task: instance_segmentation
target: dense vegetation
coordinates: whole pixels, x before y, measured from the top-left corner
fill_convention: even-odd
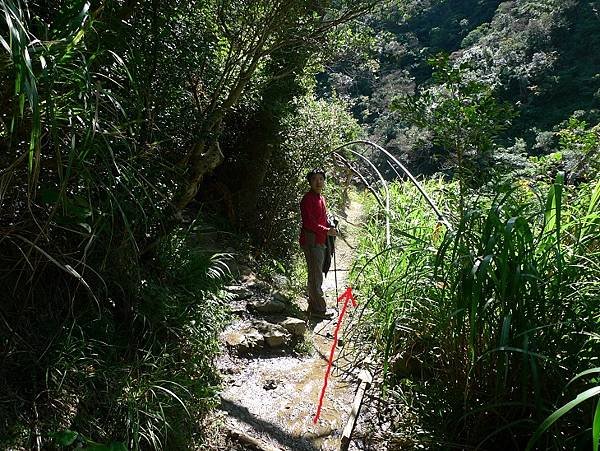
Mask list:
[[[452,230],[446,232],[413,186],[406,184],[392,184],[392,247],[386,248],[382,222],[375,213],[362,240],[361,258],[355,272],[367,310],[355,332],[365,335],[352,341],[376,342],[376,355],[384,371],[384,395],[394,407],[392,418],[397,443],[411,446],[495,449],[524,449],[536,429],[552,411],[583,393],[597,394],[600,308],[598,304],[598,250],[600,218],[600,183],[574,189],[565,187],[560,177],[554,184],[533,186],[523,182],[508,190],[468,197],[464,209],[451,217]],[[600,420],[595,410],[598,401],[582,400],[555,427],[541,436],[539,449],[591,449],[591,427]],[[434,179],[425,186],[446,209],[458,203],[459,188]]]
[[[196,439],[201,414],[213,403],[218,380],[213,361],[218,350],[216,338],[226,315],[222,285],[231,277],[224,256],[212,257],[224,235],[203,239],[209,227],[198,200],[210,211],[229,213],[228,232],[249,231],[259,245],[285,230],[290,239],[270,245],[271,251],[287,252],[296,235],[297,193],[304,168],[324,159],[321,150],[357,133],[357,126],[341,106],[313,99],[311,77],[321,57],[322,42],[341,24],[361,13],[369,2],[243,1],[55,1],[1,0],[0,5],[0,248],[1,260],[0,353],[0,447],[47,448],[53,434],[67,428],[75,432],[58,436],[61,442],[121,442],[132,448],[189,448]],[[267,171],[288,179],[277,198],[280,182],[266,177]],[[263,203],[265,194],[274,202]],[[206,176],[220,166],[211,179]]]
[[[484,65],[467,60],[467,50],[450,58],[444,53],[429,59],[431,78],[414,91],[391,99],[388,105],[434,153],[419,156],[429,159],[429,169],[440,173],[425,184],[448,217],[448,228],[408,182],[392,183],[392,245],[386,247],[380,205],[373,203],[368,231],[363,238],[355,277],[366,306],[354,331],[353,342],[374,343],[374,347],[358,351],[374,356],[382,370],[381,396],[385,399],[393,432],[388,436],[398,446],[434,448],[521,449],[597,449],[600,438],[600,408],[598,374],[600,308],[598,288],[600,189],[597,169],[600,133],[581,118],[595,116],[595,110],[572,114],[568,106],[550,134],[554,142],[536,156],[523,134],[517,140],[519,152],[503,147],[505,140],[522,132],[518,121],[534,127],[550,117],[510,102],[503,79],[488,80]],[[525,13],[534,2],[513,2],[500,5],[492,23],[508,11]],[[575,96],[583,107],[589,99],[584,91]],[[491,38],[482,51],[492,50],[494,43]]]
[[[500,147],[495,153],[502,164],[527,165],[527,156],[545,156],[559,150],[558,132],[571,117],[594,124],[598,123],[600,103],[598,68],[600,64],[598,52],[598,27],[599,13],[594,1],[530,0],[501,1],[461,0],[413,0],[384,6],[370,14],[363,23],[351,25],[348,31],[363,51],[358,53],[350,47],[337,59],[330,72],[319,78],[323,94],[334,92],[351,103],[354,114],[364,124],[371,139],[402,156],[417,173],[429,174],[444,169],[439,160],[445,149],[425,137],[427,129],[410,121],[400,112],[390,110],[389,105],[394,97],[411,94],[435,83],[428,60],[441,52],[450,53],[457,66],[462,64],[469,77],[487,86],[499,101],[508,101],[518,114],[501,136]]]
[[[424,180],[453,227],[447,231],[408,185],[393,183],[392,247],[386,250],[376,207],[364,234],[356,277],[367,308],[355,332],[371,338],[376,358],[383,372],[382,396],[403,415],[390,434],[406,446],[523,448],[535,433],[540,448],[567,449],[588,445],[600,435],[600,405],[598,401],[599,243],[600,62],[598,53],[599,11],[593,0],[406,0],[399,2],[360,0],[169,1],[149,0],[0,0],[0,427],[0,448],[40,449],[63,443],[75,446],[108,443],[134,449],[190,449],[203,442],[201,420],[214,403],[219,381],[213,358],[218,354],[217,336],[227,318],[227,295],[222,287],[232,279],[233,257],[217,251],[248,242],[258,263],[279,259],[277,266],[290,274],[297,248],[298,198],[304,188],[303,171],[318,164],[333,169],[330,150],[364,135],[387,147]],[[350,172],[343,166],[336,169],[339,182],[328,185],[331,208],[342,207]],[[539,428],[547,415],[580,393],[584,395],[547,431]],[[373,184],[366,167],[348,156],[346,162]],[[382,157],[372,156],[390,179],[395,175]]]

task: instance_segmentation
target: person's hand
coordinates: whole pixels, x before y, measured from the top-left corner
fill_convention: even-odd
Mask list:
[[[336,228],[332,227],[327,231],[327,235],[332,236],[337,236],[338,233]]]

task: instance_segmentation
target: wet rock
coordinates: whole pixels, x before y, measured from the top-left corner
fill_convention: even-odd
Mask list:
[[[234,349],[239,353],[247,353],[259,350],[264,346],[265,339],[262,334],[258,332],[255,328],[247,328],[239,330],[226,332],[223,335],[224,340],[228,346]]]
[[[305,335],[306,329],[306,323],[302,320],[297,318],[289,317],[280,323],[283,328],[284,328],[295,337],[301,337]]]
[[[284,312],[286,308],[286,304],[283,302],[274,298],[267,299],[263,299],[252,302],[249,305],[250,308],[260,313],[269,314],[273,314],[280,313]]]
[[[263,386],[263,389],[268,390],[272,390],[278,387],[277,381],[276,381],[272,379],[268,379]]]
[[[278,331],[270,331],[264,334],[264,339],[267,345],[272,348],[278,348],[284,346],[287,342],[289,334]]]
[[[233,295],[233,300],[236,301],[244,300],[250,298],[254,293],[246,287],[238,285],[226,286],[225,290]]]
[[[244,343],[248,348],[250,350],[257,349],[261,348],[264,344],[264,337],[258,331],[254,329],[250,329],[245,335]]]
[[[253,324],[261,333],[267,346],[273,348],[278,348],[286,345],[290,335],[286,329],[279,325],[266,322],[267,321],[258,321]]]

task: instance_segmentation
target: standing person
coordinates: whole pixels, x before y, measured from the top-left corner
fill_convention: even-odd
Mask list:
[[[310,171],[306,177],[311,189],[303,197],[300,203],[300,207],[302,219],[302,228],[300,234],[300,245],[303,250],[306,259],[308,272],[308,281],[307,285],[309,297],[307,314],[312,317],[321,318],[329,318],[333,316],[327,313],[325,300],[322,288],[323,278],[322,268],[325,257],[327,236],[337,236],[336,228],[328,225],[325,200],[321,194],[325,184],[326,175],[323,169],[318,168]]]

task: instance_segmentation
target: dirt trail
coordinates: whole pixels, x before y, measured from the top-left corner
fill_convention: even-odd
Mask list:
[[[242,368],[238,368],[221,394],[221,410],[226,412],[225,421],[229,427],[254,437],[276,449],[297,451],[332,450],[339,449],[342,430],[346,423],[357,385],[355,377],[343,376],[334,368],[330,377],[319,422],[314,426],[313,420],[322,386],[333,339],[337,318],[308,324],[306,339],[313,345],[309,355],[294,356],[284,352],[248,360]],[[357,234],[357,228],[361,221],[362,206],[353,200],[347,210],[347,219],[341,218],[342,235],[336,240],[337,285],[340,293],[345,289],[349,270],[353,259],[353,239]],[[332,267],[323,285],[329,307],[335,308],[335,274]],[[306,309],[306,300],[299,302],[301,309]]]

